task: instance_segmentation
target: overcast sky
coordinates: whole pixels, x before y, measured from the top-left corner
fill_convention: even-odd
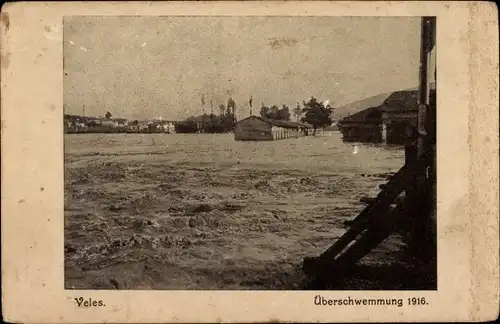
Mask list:
[[[108,110],[116,117],[140,119],[159,117],[166,119],[182,119],[190,115],[202,113],[201,96],[205,96],[207,104],[213,99],[214,111],[231,96],[236,101],[238,118],[249,116],[248,98],[253,95],[254,114],[258,114],[262,101],[266,106],[286,104],[294,108],[297,102],[314,96],[320,100],[329,100],[335,107],[377,94],[414,87],[418,84],[420,18],[304,17],[72,17],[64,20],[64,93],[65,113],[81,114],[84,104],[86,116],[103,116]]]

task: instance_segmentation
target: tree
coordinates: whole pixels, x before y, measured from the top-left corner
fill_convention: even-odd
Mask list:
[[[284,120],[289,121],[290,119],[290,112],[289,108],[285,105],[284,104],[280,110],[277,105],[273,105],[271,108],[264,106],[261,107],[260,113],[261,117],[269,119],[278,120]]]
[[[221,118],[225,115],[226,109],[224,104],[220,104],[219,107],[220,112],[220,116]]]
[[[105,117],[106,119],[110,119],[112,116],[112,114],[108,111],[105,115]]]
[[[236,124],[237,120],[237,106],[235,101],[233,101],[233,105],[232,109],[233,119],[234,120],[233,123]]]
[[[272,105],[270,109],[269,118],[276,120],[279,119],[279,109],[277,105]]]
[[[197,129],[197,125],[195,121],[191,119],[186,119],[186,120],[179,122],[175,124],[175,131],[179,133],[196,133]]]
[[[149,123],[151,124],[148,124],[148,132],[151,133],[155,133],[157,130],[157,125],[153,123]]]
[[[230,97],[229,97],[227,105],[228,109],[230,112],[233,118],[233,122],[235,125],[236,121],[236,104],[234,100]]]
[[[261,117],[266,118],[270,118],[270,111],[269,107],[263,106],[262,105],[260,112]]]
[[[328,105],[327,103],[326,108],[329,109],[330,113],[330,117],[332,120],[332,121],[334,120],[334,116],[335,108],[333,107],[329,104]]]
[[[280,110],[279,109],[277,119],[282,120],[289,121],[290,119],[290,111],[288,107],[284,104]]]
[[[227,107],[232,110],[233,110],[235,106],[235,102],[234,101],[230,96],[227,103]]]
[[[301,109],[300,104],[298,101],[297,104],[296,109],[295,107],[293,111],[296,121],[299,121],[302,114],[302,107]]]
[[[301,110],[304,115],[300,121],[311,124],[313,127],[313,135],[315,135],[317,128],[328,126],[332,124],[331,115],[333,111],[332,107],[326,108],[323,103],[317,101],[317,98],[312,97],[308,102],[303,101],[304,108]]]

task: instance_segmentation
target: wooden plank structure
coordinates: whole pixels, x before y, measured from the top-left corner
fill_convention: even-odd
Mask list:
[[[363,199],[367,206],[350,224],[350,229],[330,247],[318,257],[306,258],[303,263],[303,269],[312,279],[312,288],[323,288],[336,280],[340,280],[351,273],[357,262],[365,256],[392,234],[402,230],[408,233],[408,250],[413,257],[414,264],[424,276],[435,277],[436,267],[436,190],[435,186],[436,168],[435,158],[436,140],[435,91],[432,95],[429,90],[429,70],[430,54],[435,44],[436,22],[435,17],[423,17],[421,24],[421,44],[418,109],[418,137],[411,143],[405,147],[405,164],[397,173],[393,175],[375,198]]]

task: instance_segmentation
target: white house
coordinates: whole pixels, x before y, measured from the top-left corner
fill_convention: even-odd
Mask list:
[[[115,127],[127,127],[128,125],[128,120],[126,119],[120,118],[118,118],[113,120],[115,125]]]
[[[75,125],[76,128],[79,129],[87,129],[87,125],[85,123],[81,122],[76,122]]]

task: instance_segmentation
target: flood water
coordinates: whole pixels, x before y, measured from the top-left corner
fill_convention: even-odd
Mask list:
[[[358,200],[364,196],[375,196],[388,173],[397,171],[404,164],[404,149],[343,143],[339,131],[316,136],[265,142],[237,142],[231,134],[65,134],[65,288],[113,289],[300,289],[305,279],[299,268],[304,257],[319,255],[346,231],[344,221],[354,218],[365,206]],[[391,239],[366,258],[367,262],[387,259],[400,248],[398,239]]]

